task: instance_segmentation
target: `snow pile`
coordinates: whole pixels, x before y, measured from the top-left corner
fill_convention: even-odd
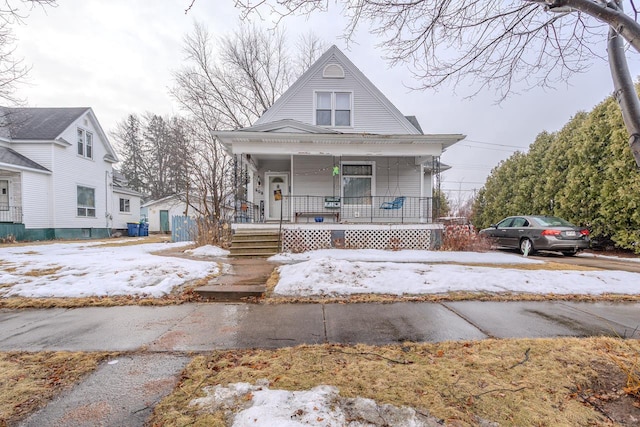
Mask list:
[[[229,255],[230,252],[219,247],[211,245],[203,245],[205,246],[198,247],[194,249],[185,250],[184,253],[190,255],[197,257],[223,257]]]
[[[173,248],[181,248],[185,243],[165,243],[115,246],[95,243],[66,243],[0,248],[0,296],[49,297],[77,297],[126,295],[160,297],[169,293],[173,288],[186,282],[217,273],[218,267],[216,263],[153,255],[152,252]]]
[[[387,404],[379,405],[371,399],[357,398],[341,398],[337,387],[321,385],[307,391],[269,390],[267,380],[260,380],[254,385],[243,383],[235,383],[225,387],[221,386],[205,387],[206,397],[195,399],[190,402],[190,406],[196,406],[211,412],[223,410],[234,427],[249,426],[276,426],[283,427],[316,426],[328,427],[386,425],[415,427],[422,426],[438,426],[437,419],[419,414],[413,409],[406,407],[398,408]]]

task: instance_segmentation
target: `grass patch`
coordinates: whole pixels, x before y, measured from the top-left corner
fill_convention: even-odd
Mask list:
[[[50,352],[30,353],[22,352],[0,353],[0,425],[10,425],[42,406],[48,401],[63,390],[78,382],[82,377],[95,370],[99,362],[115,354],[111,353]]]
[[[32,270],[22,273],[22,275],[30,277],[40,277],[52,275],[56,273],[62,269],[61,265],[48,268],[44,269],[36,269]]]
[[[609,338],[562,339],[486,340],[475,342],[454,342],[435,344],[415,344],[375,347],[362,345],[352,346],[331,345],[303,346],[273,350],[218,351],[206,356],[197,356],[186,369],[178,388],[155,408],[151,425],[173,426],[196,425],[218,426],[228,425],[222,412],[211,413],[189,405],[192,399],[204,396],[204,387],[242,382],[254,383],[259,379],[268,379],[270,389],[307,390],[322,384],[337,386],[344,397],[364,397],[399,406],[409,406],[430,414],[456,426],[477,425],[479,418],[507,426],[610,425],[617,413],[607,411],[609,402],[600,401],[606,391],[617,404],[624,400],[626,412],[633,411],[634,397],[615,390],[622,390],[626,376],[612,357],[627,360],[640,354],[640,343],[636,340],[625,340]]]

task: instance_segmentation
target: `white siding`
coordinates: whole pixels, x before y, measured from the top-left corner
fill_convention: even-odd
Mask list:
[[[50,190],[51,188],[51,175],[28,172],[22,172],[22,194],[23,222],[26,228],[49,228],[53,227],[53,222],[52,205],[53,195]]]
[[[140,197],[114,191],[112,201],[112,214],[113,218],[112,225],[112,229],[127,229],[127,223],[136,223],[140,221],[140,208],[141,204]],[[120,212],[120,198],[127,199],[130,201],[130,212]]]
[[[283,97],[282,102],[278,102],[259,119],[257,124],[266,123],[284,119],[291,119],[312,125],[314,124],[314,101],[315,91],[341,91],[353,93],[353,120],[352,127],[348,128],[340,127],[335,129],[347,133],[400,134],[415,134],[419,133],[375,87],[368,79],[361,74],[353,64],[343,64],[334,52],[325,62],[310,70],[311,75],[304,75]],[[323,69],[328,64],[341,64],[345,71],[345,78],[323,78]]]
[[[340,196],[341,188],[341,181],[340,176],[332,177],[332,171],[334,164],[338,165],[342,162],[350,161],[375,162],[375,196],[399,196],[420,197],[420,166],[416,165],[413,157],[395,157],[391,158],[381,157],[342,157],[320,156],[294,156],[294,162],[292,195],[330,196],[334,194],[334,184],[336,196]]]
[[[53,160],[54,154],[53,144],[49,141],[44,143],[12,143],[10,148],[23,155],[51,171],[53,170]]]
[[[186,203],[174,198],[160,201],[147,207],[148,223],[150,232],[161,232],[160,223],[160,210],[168,210],[169,226],[170,230],[173,216],[183,216],[186,209]],[[194,208],[189,208],[188,212],[192,217],[195,212]]]
[[[333,168],[334,164],[339,167],[339,158],[328,156],[296,156],[294,157],[292,194],[296,196],[333,196],[335,184],[335,196],[340,196],[340,176],[332,177]]]
[[[55,191],[54,206],[55,228],[98,228],[111,227],[111,222],[107,214],[112,214],[111,207],[112,200],[111,179],[112,164],[102,160],[107,152],[98,132],[87,114],[82,116],[60,136],[64,139],[73,143],[67,147],[54,146],[53,177],[53,187]],[[95,191],[95,203],[96,213],[95,217],[78,217],[77,212],[77,186],[92,187]],[[78,126],[93,133],[93,160],[77,155],[77,130]]]

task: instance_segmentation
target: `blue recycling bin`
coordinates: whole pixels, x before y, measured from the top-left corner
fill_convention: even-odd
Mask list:
[[[139,224],[138,235],[141,236],[148,236],[149,234],[149,227],[148,223],[141,223]]]
[[[128,229],[128,236],[131,237],[138,237],[139,235],[139,224],[137,223],[127,223]]]

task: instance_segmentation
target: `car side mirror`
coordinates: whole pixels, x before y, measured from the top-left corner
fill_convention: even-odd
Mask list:
[[[491,224],[490,227],[492,228],[496,228],[496,230],[498,226],[496,225],[498,224]]]

